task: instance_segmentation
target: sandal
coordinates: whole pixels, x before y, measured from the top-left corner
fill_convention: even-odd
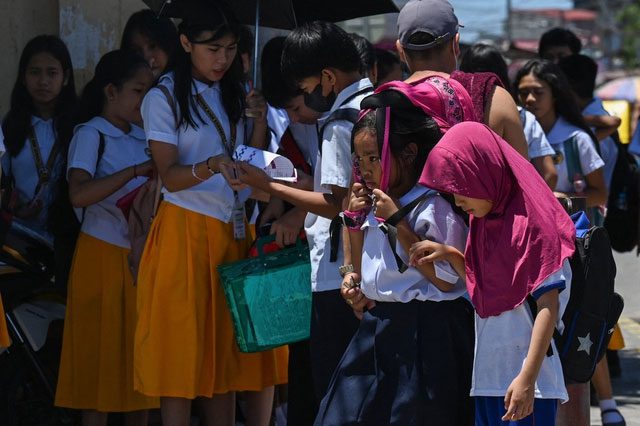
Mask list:
[[[622,419],[621,421],[604,423],[604,419],[602,422],[603,426],[626,426],[626,422],[625,422],[624,418],[618,409],[617,408],[615,409],[609,409],[601,411],[601,418],[603,418],[605,414],[610,413],[616,412]]]

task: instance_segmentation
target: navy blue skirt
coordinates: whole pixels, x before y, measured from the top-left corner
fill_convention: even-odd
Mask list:
[[[327,394],[323,399],[315,422],[316,426],[394,425],[403,426],[423,425],[448,426],[474,425],[474,404],[469,394],[471,382],[474,341],[474,317],[472,305],[462,297],[453,301],[435,302],[385,303],[377,302],[376,307],[365,313],[358,330],[350,343],[333,376]]]

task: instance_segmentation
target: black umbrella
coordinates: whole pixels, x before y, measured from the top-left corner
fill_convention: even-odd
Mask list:
[[[213,2],[217,1],[224,2],[235,14],[241,23],[255,26],[254,73],[254,81],[256,81],[257,73],[259,33],[260,26],[282,29],[292,29],[303,23],[318,20],[332,22],[338,22],[355,18],[387,13],[397,13],[398,10],[392,0],[225,0],[208,0]],[[182,14],[182,6],[187,2],[183,0],[143,0],[147,5],[159,15],[180,18]]]

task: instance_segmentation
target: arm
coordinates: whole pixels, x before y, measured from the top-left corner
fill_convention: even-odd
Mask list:
[[[505,398],[506,415],[501,420],[506,421],[519,420],[529,415],[533,410],[535,383],[541,366],[551,341],[559,310],[559,303],[558,290],[554,289],[543,294],[537,301],[538,312],[534,322],[528,354],[519,375],[513,380],[507,391]]]
[[[532,163],[538,172],[543,178],[549,187],[553,190],[556,186],[558,177],[557,172],[553,163],[553,158],[549,155],[545,155],[547,156],[532,158]]]
[[[492,95],[486,106],[485,113],[485,123],[506,141],[524,157],[528,159],[528,151],[527,144],[523,130],[522,125],[516,105],[511,95],[504,88],[496,86]]]
[[[192,175],[192,165],[183,165],[179,163],[178,149],[176,145],[171,144],[150,139],[149,143],[152,153],[152,157],[165,188],[171,192],[175,192],[188,189],[202,182]],[[228,168],[223,167],[222,164],[233,165],[228,157],[224,155],[218,155],[220,156],[210,157],[195,164],[195,174],[202,179],[207,179],[214,175],[208,170],[210,169],[217,173],[222,173],[230,184],[234,181]]]
[[[584,118],[587,123],[590,127],[595,128],[595,134],[598,141],[601,141],[612,135],[617,129],[620,125],[622,121],[619,117],[607,115],[585,115]]]
[[[100,178],[94,178],[85,170],[77,168],[71,168],[69,175],[69,195],[71,204],[77,208],[83,208],[98,203],[117,191],[135,177],[151,173],[152,167],[151,160],[139,165],[127,167],[111,175]]]
[[[603,169],[602,167],[585,176],[587,187],[584,192],[580,193],[570,192],[569,193],[555,192],[556,196],[563,197],[579,196],[586,197],[586,203],[587,207],[593,207],[606,204],[608,195],[604,179]]]
[[[448,245],[435,242],[428,240],[424,240],[412,244],[409,251],[410,255],[410,261],[411,265],[420,265],[426,263],[444,260],[448,262],[453,268],[459,277],[466,280],[466,275],[464,254],[454,247]]]
[[[248,106],[247,111],[253,118],[253,130],[249,145],[255,148],[262,149],[266,149],[269,139],[269,132],[267,118],[267,104],[262,94],[256,90],[251,90],[246,98],[247,106]]]
[[[339,186],[331,185],[331,193],[324,193],[309,191],[291,187],[282,183],[278,182],[270,177],[260,169],[245,162],[236,163],[239,174],[238,178],[241,182],[271,194],[271,196],[282,199],[294,205],[307,212],[313,213],[326,218],[332,219],[342,211],[342,202],[346,195],[348,190]]]

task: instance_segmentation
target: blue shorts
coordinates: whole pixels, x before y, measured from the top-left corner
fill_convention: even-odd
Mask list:
[[[517,421],[502,421],[501,419],[506,412],[504,405],[504,397],[489,397],[482,396],[478,397],[474,397],[475,403],[475,426],[554,426],[557,412],[558,400],[554,399],[534,399],[534,409],[532,414],[521,420]]]

